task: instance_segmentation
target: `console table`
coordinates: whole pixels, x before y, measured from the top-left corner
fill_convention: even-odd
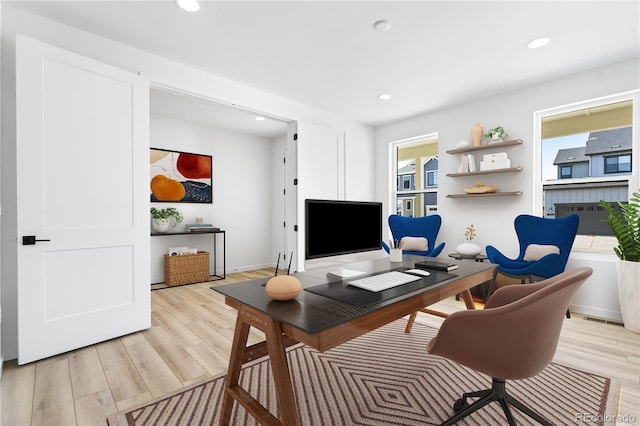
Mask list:
[[[161,237],[165,237],[179,235],[197,235],[208,234],[213,236],[213,272],[210,276],[210,281],[224,280],[226,276],[226,234],[224,230],[212,230],[210,231],[182,232],[174,232],[160,233],[152,232],[151,235],[153,237],[157,236]],[[218,236],[221,236],[222,240],[222,272],[220,275],[217,270],[217,252],[218,254],[217,244]]]

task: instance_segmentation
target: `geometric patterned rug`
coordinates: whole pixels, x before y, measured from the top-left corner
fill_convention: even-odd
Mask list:
[[[323,353],[302,345],[296,345],[287,351],[299,416],[301,425],[373,425],[388,426],[437,425],[453,414],[452,404],[465,392],[490,388],[491,378],[440,357],[430,355],[425,351],[429,340],[437,333],[436,329],[416,323],[409,334],[404,333],[405,320],[400,320]],[[589,416],[591,425],[600,424],[610,416],[616,416],[619,385],[604,377],[553,363],[534,378],[506,382],[509,392],[556,425],[585,424],[580,419]],[[226,376],[217,377],[107,418],[108,425],[150,426],[155,425],[217,425],[222,387]],[[244,365],[241,377],[243,387],[273,413],[278,413],[268,359],[263,358]],[[498,403],[493,402],[457,424],[480,426],[506,424],[506,420]],[[258,424],[236,403],[230,424],[243,426]],[[535,425],[530,418],[512,409],[518,425]]]

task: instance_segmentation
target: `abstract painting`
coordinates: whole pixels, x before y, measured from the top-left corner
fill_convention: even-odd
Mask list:
[[[150,148],[150,198],[152,202],[212,203],[212,156],[152,148]]]

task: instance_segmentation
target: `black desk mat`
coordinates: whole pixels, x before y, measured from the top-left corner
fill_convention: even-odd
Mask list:
[[[389,300],[412,292],[421,289],[430,287],[442,281],[456,277],[457,275],[444,272],[430,270],[430,275],[419,280],[400,285],[389,289],[378,292],[374,292],[348,285],[348,280],[341,280],[306,288],[303,290],[316,294],[360,307],[364,307],[388,301]],[[357,279],[380,274],[389,271],[379,272],[379,273],[363,275],[352,278]],[[401,272],[411,268],[396,268],[392,270]]]

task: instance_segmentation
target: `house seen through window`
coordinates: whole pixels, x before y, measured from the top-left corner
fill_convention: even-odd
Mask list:
[[[628,202],[629,180],[633,172],[632,167],[633,143],[632,112],[633,102],[629,101],[610,103],[549,116],[542,118],[541,169],[544,213],[545,217],[563,217],[573,214],[580,215],[580,223],[574,249],[580,251],[603,252],[611,252],[616,241],[606,222],[606,212],[599,204],[600,200]]]
[[[393,144],[396,161],[395,165],[396,187],[395,195],[396,205],[396,214],[409,217],[420,217],[437,213],[438,169],[438,148],[437,137],[420,138],[406,142]]]

